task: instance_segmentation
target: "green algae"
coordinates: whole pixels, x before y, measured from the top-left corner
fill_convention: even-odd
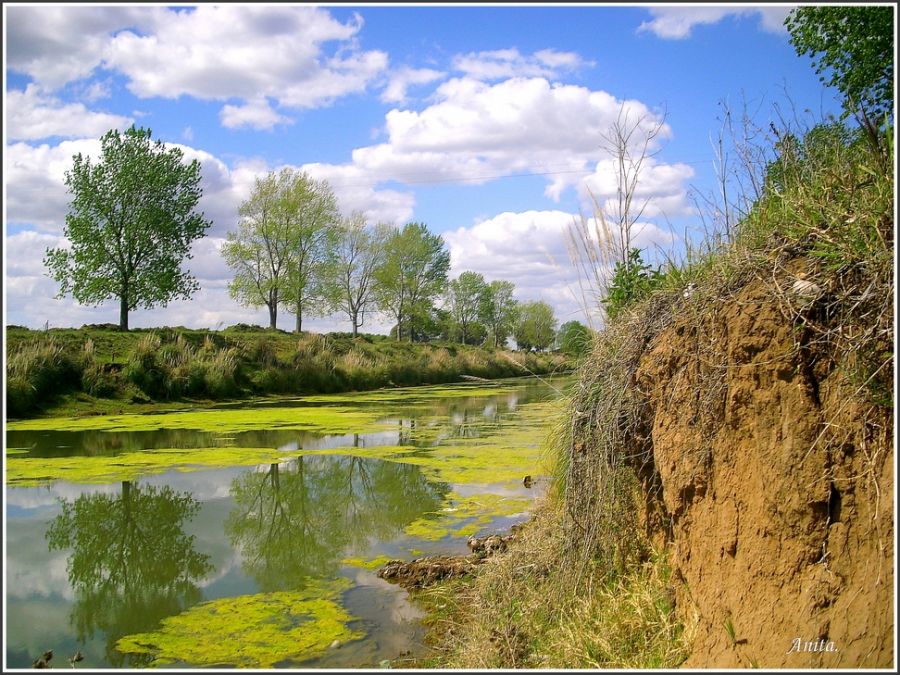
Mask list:
[[[375,421],[383,415],[377,411],[348,406],[303,406],[196,410],[153,414],[132,414],[75,418],[46,418],[9,422],[6,428],[11,431],[34,431],[47,430],[70,431],[151,431],[163,429],[187,429],[212,432],[228,435],[244,431],[276,429],[293,429],[325,434],[363,433],[376,430]]]
[[[129,635],[118,640],[116,647],[119,652],[153,656],[149,666],[166,666],[177,663],[211,667],[271,668],[280,662],[309,660],[324,653],[334,641],[342,643],[363,638],[365,634],[347,626],[354,619],[338,602],[340,594],[352,585],[346,578],[327,581],[312,581],[301,591],[285,591],[224,598],[199,604],[180,614],[164,619],[157,631]]]
[[[418,519],[405,528],[405,533],[424,540],[437,541],[449,535],[467,537],[477,534],[497,517],[517,515],[527,511],[531,505],[531,498],[503,496],[487,492],[464,496],[451,492],[445,501],[445,505],[441,510]]]
[[[345,403],[350,404],[373,403],[396,403],[403,404],[413,401],[429,401],[449,399],[453,398],[486,397],[507,394],[517,391],[519,387],[510,384],[484,385],[475,386],[455,384],[453,385],[427,385],[423,386],[334,394],[306,396],[291,400],[306,403]]]
[[[381,555],[371,559],[369,559],[358,557],[347,557],[341,560],[341,563],[348,566],[356,567],[368,570],[375,570],[381,567],[393,558],[385,555]]]

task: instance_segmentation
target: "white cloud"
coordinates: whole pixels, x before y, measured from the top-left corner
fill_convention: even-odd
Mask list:
[[[357,211],[363,212],[369,222],[383,222],[395,224],[404,223],[413,218],[415,199],[412,193],[386,189],[376,190],[377,181],[372,181],[372,175],[359,167],[352,165],[335,165],[316,163],[302,165],[299,169],[305,171],[316,180],[326,180],[332,188],[344,215]]]
[[[441,79],[445,76],[443,72],[427,68],[417,69],[403,67],[390,74],[389,82],[380,97],[382,101],[390,103],[405,103],[408,88],[412,86],[428,84],[437,80]]]
[[[64,141],[55,146],[44,144],[32,146],[22,142],[7,145],[4,155],[4,178],[6,185],[6,222],[32,225],[41,231],[58,234],[62,233],[69,200],[64,181],[65,172],[71,169],[73,155],[80,154],[97,157],[100,151],[100,141],[95,139]]]
[[[73,81],[89,76],[102,60],[111,32],[124,28],[131,27],[141,30],[152,30],[165,9],[153,7],[110,6],[106,7],[29,5],[5,7],[6,22],[6,64],[8,68],[31,76],[35,82],[49,90],[53,90]]]
[[[385,115],[386,142],[354,149],[350,165],[327,165],[330,176],[339,176],[371,185],[390,180],[413,183],[457,181],[468,184],[481,184],[503,175],[534,172],[551,174],[545,194],[557,201],[565,189],[580,185],[599,163],[611,157],[603,148],[605,137],[623,109],[625,118],[649,130],[662,121],[659,116],[638,100],[620,100],[607,93],[573,85],[552,84],[543,78],[518,78],[491,84],[468,78],[455,78],[439,85],[432,104],[422,110],[394,109]],[[681,166],[674,170],[661,163],[655,164],[647,186],[660,182],[664,176],[689,176],[687,167]],[[647,150],[653,153],[672,132],[665,124]],[[682,213],[681,204],[669,204]],[[317,171],[325,171],[326,165],[317,165]],[[676,194],[668,188],[667,196]]]
[[[655,7],[648,10],[654,17],[652,21],[645,21],[638,27],[637,32],[649,31],[663,39],[683,39],[689,37],[695,26],[714,24],[727,17],[738,17],[759,16],[761,29],[778,34],[787,32],[782,22],[794,7],[790,6],[777,6],[761,8],[701,6],[686,6],[682,7]]]
[[[693,215],[696,210],[689,204],[688,193],[688,181],[694,176],[694,170],[687,164],[661,164],[651,157],[647,157],[642,164],[636,185],[632,204],[635,211],[642,211],[642,218],[671,217]],[[580,186],[585,195],[589,194],[603,205],[605,215],[615,215],[619,183],[617,177],[619,173],[617,163],[614,159],[605,159],[597,162],[594,173],[584,179]]]
[[[476,52],[456,56],[453,61],[453,68],[474,79],[490,81],[516,77],[538,77],[551,78],[556,77],[561,70],[573,70],[593,63],[583,61],[579,55],[571,52],[561,52],[549,49],[539,51],[530,56],[524,55],[514,48],[500,50]]]
[[[220,118],[223,126],[227,128],[239,128],[246,127],[258,130],[272,130],[277,124],[288,124],[293,121],[289,118],[281,115],[273,110],[265,98],[252,100],[241,106],[225,105],[220,113]]]
[[[387,55],[380,51],[359,52],[353,46],[352,39],[363,25],[359,16],[346,24],[336,21],[326,10],[305,6],[200,5],[191,11],[167,11],[154,31],[143,34],[125,30],[113,37],[104,53],[104,65],[120,71],[129,78],[128,87],[137,96],[174,98],[183,95],[209,100],[243,99],[249,101],[270,97],[286,107],[306,108],[324,105],[338,97],[363,91],[371,80],[387,68]],[[343,48],[332,55],[322,53],[323,45],[337,40]]]
[[[133,123],[133,119],[119,115],[90,111],[81,103],[63,103],[54,97],[43,94],[38,86],[30,83],[24,91],[11,89],[6,92],[7,132],[7,140],[39,140],[54,136],[69,138],[98,137],[111,129],[123,130]]]

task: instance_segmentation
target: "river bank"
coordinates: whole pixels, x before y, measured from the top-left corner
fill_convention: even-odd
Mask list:
[[[379,335],[319,334],[294,334],[240,325],[217,331],[176,328],[138,329],[124,333],[111,326],[87,326],[77,329],[30,330],[22,327],[7,326],[7,418],[20,418],[158,411],[205,405],[218,401],[251,399],[259,397],[372,390],[382,388],[458,382],[468,378],[495,379],[562,372],[572,367],[563,355],[552,353],[532,353],[448,343],[407,343]]]

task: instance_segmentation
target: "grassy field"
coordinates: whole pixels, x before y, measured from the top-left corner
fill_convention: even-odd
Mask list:
[[[12,325],[6,328],[7,361],[6,416],[16,418],[45,414],[73,414],[117,411],[128,405],[143,409],[164,404],[208,401],[278,394],[330,393],[459,381],[465,376],[492,379],[562,371],[570,367],[563,356],[465,346],[452,343],[410,344],[379,335],[319,334],[294,334],[241,325],[217,331],[178,328],[138,329],[121,333],[115,326],[103,325],[36,331]]]

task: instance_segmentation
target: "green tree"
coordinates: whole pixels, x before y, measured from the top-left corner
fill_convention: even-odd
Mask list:
[[[585,355],[589,351],[591,343],[591,331],[585,326],[576,320],[572,320],[563,324],[560,328],[557,334],[557,341],[560,351],[569,356],[578,357]]]
[[[479,311],[484,302],[484,297],[487,287],[484,277],[478,273],[470,271],[464,271],[457,278],[449,283],[447,297],[455,335],[463,344],[473,344],[476,337],[484,338],[484,328],[476,326],[479,316]]]
[[[230,295],[244,305],[253,307],[266,306],[269,313],[270,328],[275,330],[280,299],[287,286],[287,267],[293,241],[290,228],[291,222],[283,207],[282,197],[290,180],[290,172],[285,170],[277,174],[273,172],[261,178],[256,178],[251,195],[239,206],[239,222],[236,230],[227,233],[227,241],[220,251],[235,275],[229,285]]]
[[[513,296],[515,290],[514,283],[507,281],[491,281],[486,287],[481,299],[479,311],[479,321],[485,326],[488,336],[493,342],[493,347],[499,347],[504,344],[513,331],[516,321],[518,304]]]
[[[316,181],[304,172],[296,173],[290,171],[282,196],[282,208],[287,220],[290,243],[287,264],[286,293],[281,296],[282,304],[296,316],[295,332],[301,333],[303,314],[317,314],[325,305],[327,271],[333,261],[340,216],[336,199],[327,181]]]
[[[120,302],[120,330],[128,330],[129,312],[140,307],[164,306],[173,299],[190,297],[200,286],[195,278],[181,269],[182,261],[191,258],[190,248],[193,241],[203,236],[210,223],[195,208],[202,194],[200,164],[196,159],[185,165],[183,153],[179,148],[166,149],[160,141],[151,141],[151,130],[132,127],[122,133],[112,129],[101,138],[101,156],[95,163],[80,153],[73,157],[73,168],[65,174],[65,183],[72,196],[64,232],[72,248],[47,249],[44,262],[50,274],[60,285],[60,298],[70,292],[79,303],[96,305],[115,296]]]
[[[650,293],[659,283],[661,276],[658,270],[653,270],[650,265],[644,262],[639,249],[632,248],[629,252],[627,263],[617,262],[614,269],[607,296],[602,302],[608,318],[612,321],[627,307],[647,297]]]
[[[360,213],[354,213],[348,218],[343,219],[337,233],[334,258],[327,276],[327,294],[332,309],[345,313],[351,321],[353,338],[358,335],[358,328],[364,324],[366,312],[374,307],[375,299],[375,287],[374,274],[383,257],[387,226],[380,225],[372,229],[367,228],[364,215]]]
[[[544,350],[551,346],[556,336],[556,318],[550,305],[542,301],[534,301],[520,305],[517,322],[515,327],[514,336],[519,349],[529,350],[533,349]]]
[[[852,114],[862,117],[865,123],[880,126],[886,116],[893,117],[893,82],[894,34],[893,8],[889,6],[805,6],[794,9],[785,20],[791,40],[799,55],[809,54],[823,84],[836,87],[843,95],[845,115]]]
[[[412,343],[416,335],[417,327],[428,322],[433,316],[434,301],[445,291],[450,261],[450,255],[441,236],[430,233],[424,223],[412,222],[390,234],[385,243],[385,256],[375,273],[377,302],[380,309],[396,320],[397,339],[402,341],[404,333]]]

